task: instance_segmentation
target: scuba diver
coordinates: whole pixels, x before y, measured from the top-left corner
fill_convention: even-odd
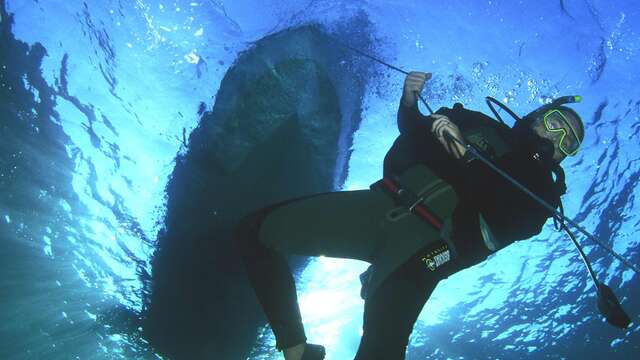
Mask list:
[[[564,103],[577,101],[575,97],[564,97],[539,108],[520,119],[501,103],[500,105],[517,119],[513,127],[507,126],[491,106],[499,121],[457,103],[451,108],[442,108],[428,116],[421,114],[416,101],[431,73],[411,72],[406,77],[397,115],[399,135],[384,158],[383,178],[371,185],[369,189],[321,193],[288,200],[259,209],[242,218],[234,228],[234,242],[243,260],[249,279],[275,336],[277,349],[284,352],[285,360],[312,360],[325,358],[324,346],[307,343],[297,299],[295,284],[285,254],[347,258],[369,262],[371,266],[360,277],[362,284],[361,297],[365,300],[362,338],[354,359],[404,359],[409,338],[419,314],[439,281],[463,269],[480,263],[492,253],[516,241],[527,239],[540,233],[544,223],[555,214],[472,155],[478,152],[555,209],[566,189],[560,161],[577,153],[584,136],[584,128],[580,116]]]

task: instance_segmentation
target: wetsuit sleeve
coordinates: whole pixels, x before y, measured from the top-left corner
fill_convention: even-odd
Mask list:
[[[426,134],[430,134],[431,125],[429,119],[420,113],[417,105],[410,107],[403,106],[401,101],[400,103],[397,115],[397,122],[400,133],[406,135],[425,136]]]
[[[420,152],[419,156],[424,160],[425,164],[429,164],[433,165],[433,161],[441,161],[446,160],[450,157],[442,145],[434,135],[431,130],[432,124],[432,119],[422,114],[419,110],[417,104],[412,107],[405,107],[400,103],[397,117],[398,121],[398,127],[402,137],[404,137],[417,146],[416,151]],[[442,108],[435,113],[441,113],[441,110],[447,108]]]
[[[543,226],[552,213],[479,160],[474,160],[466,166],[465,175],[467,195],[476,209],[481,213],[500,242],[508,244],[514,241],[526,239],[536,235],[541,232]],[[523,185],[549,203],[554,208],[558,206],[559,199],[554,193],[553,182],[550,171],[540,167],[536,161],[528,157],[513,153],[510,153],[494,161],[496,165]]]

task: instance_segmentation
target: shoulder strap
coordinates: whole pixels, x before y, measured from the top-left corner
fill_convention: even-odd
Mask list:
[[[502,136],[507,137],[512,128],[503,123],[501,123],[481,112],[465,109],[463,105],[459,102],[454,104],[453,108],[442,107],[435,113],[444,115],[450,118],[452,122],[458,125],[463,133],[466,129],[481,127],[487,127],[492,128],[499,132]]]

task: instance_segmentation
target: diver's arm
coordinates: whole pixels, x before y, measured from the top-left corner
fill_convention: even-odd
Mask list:
[[[397,121],[399,130],[401,134],[424,134],[424,131],[429,129],[428,122],[424,120],[426,117],[420,113],[417,103],[418,95],[422,90],[426,81],[431,78],[431,73],[415,72],[410,72],[405,79],[402,95],[397,115]]]
[[[400,133],[404,135],[420,135],[422,136],[429,131],[429,125],[430,121],[419,111],[417,104],[410,107],[404,106],[401,101],[397,115],[397,122]]]

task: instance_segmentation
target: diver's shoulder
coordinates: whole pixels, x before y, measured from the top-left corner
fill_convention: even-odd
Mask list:
[[[481,112],[465,108],[463,104],[457,101],[452,107],[440,107],[435,113],[445,115],[449,117],[456,117],[456,118],[460,117],[464,118],[469,117],[476,118],[480,118],[488,120],[492,120],[493,122],[500,123],[487,115]]]
[[[481,112],[465,108],[463,104],[457,101],[451,108],[447,107],[442,107],[435,112],[439,114],[446,116],[463,130],[468,129],[479,129],[477,128],[491,129],[498,132],[503,136],[510,136],[512,131],[511,127]]]

